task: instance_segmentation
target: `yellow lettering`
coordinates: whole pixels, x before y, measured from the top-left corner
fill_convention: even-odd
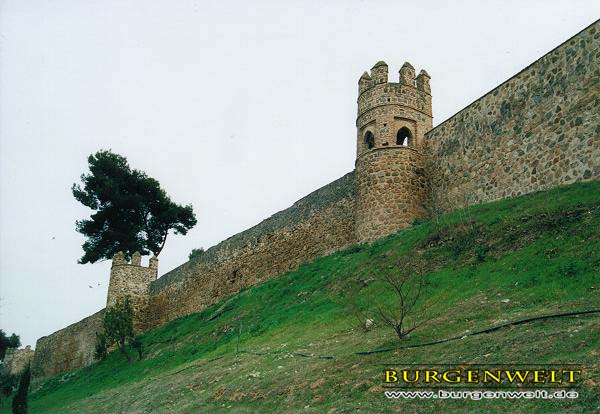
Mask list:
[[[426,370],[425,372],[426,376],[425,377],[425,381],[426,383],[430,383],[432,378],[435,382],[439,383],[441,382],[438,377],[439,374],[438,371],[432,370]]]
[[[569,373],[569,379],[566,381],[569,383],[575,383],[574,374],[581,374],[582,370],[581,369],[575,370],[566,370],[562,369],[564,375],[564,373]]]
[[[546,371],[544,370],[535,370],[537,371],[533,371],[534,376],[533,381],[535,383],[544,383],[546,378],[545,379]],[[540,377],[541,375],[541,379]]]
[[[467,383],[477,383],[478,381],[478,371],[474,371],[468,370],[467,373]]]
[[[514,373],[514,374],[510,371],[505,371],[507,379],[508,379],[510,383],[513,383],[518,376],[520,383],[524,383],[526,379],[530,372],[531,371],[525,371],[525,374],[523,375],[522,371],[518,370],[517,369]]]
[[[492,382],[487,378],[490,377],[495,381],[493,382],[500,383],[501,381],[501,371],[495,371],[495,374],[487,370],[484,370],[483,375],[483,382],[485,383]]]
[[[404,370],[402,373],[404,382],[411,383],[417,382],[419,378],[419,372],[417,369],[415,372],[415,376],[413,380],[409,380],[408,377],[408,375],[409,371]]]
[[[390,370],[386,370],[384,371],[385,375],[385,381],[386,383],[390,383],[397,382],[398,381],[397,372],[398,371]]]
[[[450,370],[444,372],[442,377],[445,382],[450,383],[460,383],[461,379],[460,374],[460,370]],[[452,379],[447,376],[451,373],[455,373],[457,374],[455,378],[453,379]]]
[[[551,373],[550,374],[550,383],[562,383],[562,378],[557,380],[556,377],[556,375],[558,371],[554,370],[551,370],[547,372]]]

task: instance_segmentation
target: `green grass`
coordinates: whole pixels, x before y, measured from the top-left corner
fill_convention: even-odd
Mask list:
[[[600,406],[598,385],[599,315],[544,320],[442,344],[363,356],[353,352],[414,344],[464,334],[499,323],[537,315],[600,307],[600,182],[588,182],[483,205],[474,206],[416,225],[370,245],[358,245],[303,265],[298,269],[239,293],[199,313],[183,317],[140,336],[146,351],[145,359],[129,363],[116,351],[105,360],[83,369],[47,380],[33,389],[29,402],[32,413],[205,412],[265,413],[270,412],[336,413],[355,412],[432,412],[445,409],[462,412],[593,412]],[[399,367],[406,363],[520,363],[578,363],[584,367],[585,380],[579,399],[570,401],[529,400],[503,401],[386,400],[382,391],[382,370],[387,363]],[[400,342],[392,331],[380,325],[367,332],[362,329],[354,307],[369,315],[374,313],[373,304],[394,305],[394,299],[386,285],[379,280],[379,275],[417,257],[424,266],[427,282],[413,320],[431,319]]]

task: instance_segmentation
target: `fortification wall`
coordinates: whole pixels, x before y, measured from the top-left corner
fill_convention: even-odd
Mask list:
[[[599,48],[600,24],[596,22],[531,65],[426,134],[426,151],[427,169],[433,178],[431,192],[434,209],[449,210],[470,204],[486,202],[527,193],[573,182],[600,178],[600,123]]]
[[[35,352],[27,345],[24,349],[8,348],[3,360],[0,364],[0,373],[4,375],[11,375],[15,376],[21,374],[31,362]]]
[[[36,381],[43,378],[84,367],[91,364],[94,360],[95,342],[95,333],[101,331],[104,313],[104,309],[82,320],[52,334],[38,339],[36,346],[35,353],[31,365],[32,376]]]
[[[224,241],[208,250],[200,257],[193,259],[161,277],[150,285],[149,326],[156,326],[175,318],[199,311],[244,287],[253,285],[295,268],[302,263],[340,249],[355,242],[354,221],[354,174],[350,173],[303,198],[287,209],[277,213],[259,224]]]
[[[186,263],[156,280],[157,261],[152,259],[148,268],[142,267],[138,257],[134,257],[131,265],[118,255],[111,270],[111,283],[107,302],[109,306],[126,293],[134,299],[134,304],[142,303],[136,300],[147,294],[149,285],[149,304],[146,309],[136,308],[143,315],[135,322],[139,330],[151,328],[185,315],[199,311],[244,287],[253,285],[295,268],[302,263],[342,248],[355,242],[354,223],[354,172],[348,174],[312,193],[257,225],[228,239],[209,249],[201,256]],[[44,378],[90,365],[94,361],[95,333],[102,331],[103,309],[93,315],[54,333],[38,339],[32,365],[32,374],[36,381]]]

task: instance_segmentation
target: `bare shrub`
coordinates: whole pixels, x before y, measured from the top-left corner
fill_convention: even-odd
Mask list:
[[[393,298],[392,304],[387,306],[381,303],[374,306],[376,320],[384,326],[391,328],[399,339],[402,339],[426,322],[428,319],[415,317],[415,310],[420,303],[425,285],[425,278],[421,262],[399,262],[390,269],[381,269],[378,276],[383,283],[387,286],[388,292],[392,294]]]
[[[357,282],[352,289],[355,293],[348,306],[352,316],[364,331],[378,326],[392,329],[398,338],[402,339],[431,319],[427,314],[428,310],[423,299],[423,295],[426,285],[425,267],[423,260],[419,257],[398,259],[394,265],[382,264],[369,276],[373,282],[368,287],[362,286]]]

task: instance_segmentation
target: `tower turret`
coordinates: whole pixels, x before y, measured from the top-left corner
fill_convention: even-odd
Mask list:
[[[415,218],[424,217],[425,179],[423,172],[422,150],[424,134],[432,128],[432,114],[429,75],[423,70],[416,77],[414,67],[406,61],[400,70],[398,83],[388,82],[388,65],[380,61],[371,70],[371,74],[364,72],[359,81],[359,94],[358,98],[356,176],[357,184],[356,227],[358,241],[371,241],[412,224]]]

